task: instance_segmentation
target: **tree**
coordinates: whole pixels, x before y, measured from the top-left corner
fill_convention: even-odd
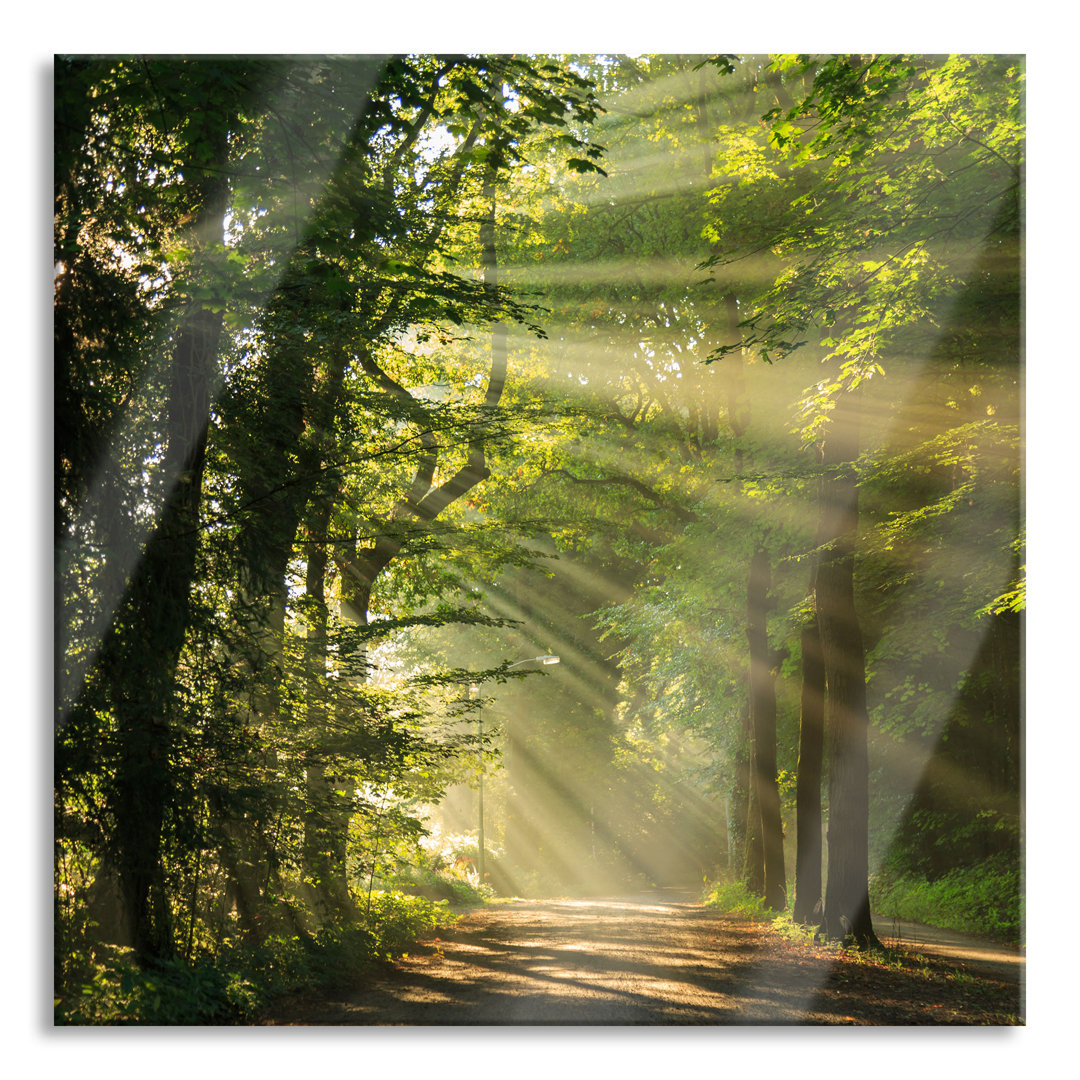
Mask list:
[[[523,132],[591,110],[588,82],[543,58],[413,57],[287,61],[61,60],[57,98],[72,104],[58,162],[57,336],[60,383],[58,548],[61,696],[56,750],[59,857],[86,841],[95,860],[85,879],[103,896],[115,870],[123,897],[123,924],[105,932],[133,942],[145,963],[172,954],[181,903],[192,935],[213,877],[247,933],[265,938],[281,902],[300,929],[304,918],[283,890],[292,866],[304,862],[320,881],[342,877],[341,828],[328,850],[316,818],[329,807],[348,812],[333,783],[377,775],[402,778],[456,748],[421,736],[406,693],[393,701],[354,684],[332,696],[326,675],[357,670],[327,607],[327,555],[341,542],[330,533],[351,487],[377,491],[377,465],[413,451],[392,429],[403,417],[423,423],[430,470],[431,415],[355,377],[408,330],[447,340],[453,326],[499,318],[531,320],[531,309],[492,282],[446,268],[472,226],[467,214],[483,174],[509,167]],[[88,437],[100,415],[120,423],[112,446]],[[491,90],[505,84],[518,105],[491,119]],[[115,358],[98,342],[126,318],[127,336]],[[159,374],[143,358],[167,341],[168,368]],[[474,467],[485,427],[469,421]],[[298,599],[290,581],[298,568],[310,591]],[[95,473],[103,464],[106,483],[96,492]],[[125,397],[125,374],[141,385]]]
[[[742,344],[773,362],[815,338],[831,366],[829,376],[812,388],[801,404],[805,437],[824,442],[822,522],[815,590],[827,685],[826,726],[830,765],[830,866],[823,927],[834,938],[852,933],[862,945],[873,942],[867,895],[867,722],[865,652],[854,604],[854,557],[858,528],[857,463],[868,433],[854,396],[930,321],[946,301],[960,294],[973,250],[1008,247],[1017,227],[1022,147],[1019,108],[1022,74],[1013,57],[951,57],[944,59],[877,57],[779,58],[776,69],[814,76],[808,93],[789,108],[778,107],[767,114],[769,140],[792,177],[764,167],[769,154],[761,147],[743,152],[742,160],[758,162],[769,181],[794,187],[794,197],[758,243],[773,247],[788,264],[746,312]],[[733,222],[732,239],[744,223],[738,207],[746,194],[729,184],[718,198]]]
[[[175,148],[188,171],[184,198],[191,218],[189,241],[204,257],[185,282],[188,293],[172,337],[170,373],[161,434],[165,444],[161,467],[166,490],[160,515],[120,601],[116,618],[103,642],[98,669],[111,683],[118,754],[112,792],[113,844],[126,915],[136,950],[143,958],[170,953],[172,934],[160,866],[161,832],[170,795],[169,757],[174,751],[168,717],[174,704],[174,676],[188,623],[187,602],[195,564],[213,372],[223,319],[205,297],[213,282],[214,236],[220,229],[229,193],[223,169],[228,152],[228,131],[242,96],[222,94],[223,86],[245,72],[215,67],[209,72],[181,73],[175,90],[188,98],[203,93],[214,107],[192,112],[183,128],[183,143]],[[122,72],[117,95],[123,108],[124,91],[129,89]],[[108,139],[118,135],[98,113]]]
[[[694,362],[736,331],[739,280],[720,304],[694,276],[694,263],[707,255],[705,193],[713,156],[702,135],[742,108],[738,90],[726,91],[717,73],[686,57],[614,58],[595,63],[598,84],[607,89],[605,118],[595,134],[608,150],[603,164],[611,177],[531,178],[544,194],[545,215],[531,215],[518,246],[521,281],[545,285],[557,307],[547,343],[534,351],[536,364],[549,363],[558,375],[536,380],[531,390],[546,413],[567,416],[552,426],[549,447],[518,465],[520,500],[528,493],[530,510],[542,505],[558,526],[551,531],[561,557],[597,582],[598,609],[626,704],[611,712],[619,724],[641,725],[648,739],[678,728],[722,743],[711,775],[694,777],[715,799],[720,775],[736,773],[727,756],[739,756],[747,688],[745,676],[727,677],[731,668],[745,669],[746,576],[734,566],[749,566],[754,544],[773,543],[767,525],[744,542],[742,515],[763,520],[760,488],[742,503],[717,495],[715,472],[740,475],[767,425],[753,430],[742,360],[733,358],[723,371]],[[730,814],[730,830],[746,826],[746,805]],[[733,658],[727,644],[732,638],[740,643]],[[752,462],[766,468],[767,450]],[[771,837],[779,839],[779,820],[774,818]],[[712,574],[718,577],[715,590],[704,584]]]
[[[822,854],[821,780],[824,744],[824,722],[825,676],[818,625],[815,619],[801,631],[800,650],[802,673],[796,803],[797,824],[795,888],[793,906],[793,919],[806,925],[814,920],[822,905]]]
[[[760,549],[752,555],[747,593],[747,634],[749,641],[750,692],[750,716],[752,735],[752,782],[760,820],[762,874],[761,892],[768,907],[781,912],[786,907],[786,889],[779,791],[777,785],[776,742],[776,701],[773,683],[782,655],[770,651],[767,634],[767,614],[772,606],[769,596],[770,572],[768,553]]]

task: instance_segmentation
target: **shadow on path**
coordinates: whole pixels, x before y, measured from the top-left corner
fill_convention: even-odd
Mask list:
[[[989,938],[974,936],[880,915],[873,915],[873,921],[878,937],[886,946],[917,954],[940,957],[963,964],[967,969],[992,974],[1009,981],[1023,982],[1027,958],[1023,949],[1001,943]]]
[[[945,975],[932,988],[914,969],[892,970],[838,963],[834,953],[783,941],[766,926],[729,918],[699,904],[693,891],[662,890],[627,898],[520,901],[473,911],[439,936],[424,942],[368,982],[351,990],[283,1002],[264,1020],[268,1024],[331,1025],[620,1025],[895,1024],[1009,1022],[987,1017],[980,993],[1010,994],[1000,980],[959,982]]]

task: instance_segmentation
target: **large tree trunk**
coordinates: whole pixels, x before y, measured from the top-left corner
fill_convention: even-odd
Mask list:
[[[821,537],[825,545],[817,568],[816,599],[826,682],[826,747],[829,764],[828,868],[822,930],[830,940],[852,937],[861,948],[877,943],[871,920],[868,891],[868,834],[869,802],[868,723],[864,648],[854,600],[854,561],[858,522],[858,493],[854,462],[858,452],[858,414],[853,393],[843,392],[835,409],[825,446]]]
[[[139,959],[146,961],[173,953],[171,918],[162,865],[162,835],[174,781],[176,671],[190,620],[190,593],[199,545],[199,514],[212,390],[223,317],[192,299],[173,333],[163,438],[165,452],[161,470],[166,492],[159,518],[128,580],[116,582],[124,592],[108,631],[104,633],[97,666],[114,714],[116,758],[109,800],[113,828],[108,861],[115,857],[123,915]],[[190,140],[183,199],[197,218],[189,239],[195,248],[211,251],[220,238],[229,191],[226,173],[230,120],[224,110],[191,117],[199,138]],[[76,344],[66,310],[74,302],[62,294],[71,269],[67,266],[58,300],[57,344],[62,376],[57,451],[69,472],[57,471],[69,502],[83,489],[90,467],[96,466],[104,432],[87,430],[71,383]],[[77,205],[77,173],[58,178],[57,195],[74,222]],[[80,236],[68,229],[63,259],[79,261]],[[58,516],[58,539],[67,532],[67,513]],[[77,125],[89,120],[84,101],[78,108]],[[124,566],[113,549],[109,561],[115,568]],[[67,647],[58,636],[57,649]],[[60,767],[58,787],[65,781]]]
[[[822,823],[821,790],[824,744],[825,706],[825,675],[820,629],[817,618],[815,588],[818,558],[815,557],[809,583],[810,595],[815,604],[813,621],[803,628],[801,636],[801,660],[802,680],[800,708],[799,754],[797,768],[796,803],[796,875],[793,917],[797,923],[809,924],[819,919],[823,909],[822,884]],[[820,507],[824,504],[824,478],[819,478],[817,496]],[[814,547],[822,545],[821,528],[825,522],[822,514]],[[817,465],[822,466],[823,460],[819,443],[816,454]]]
[[[741,865],[732,867],[732,872],[740,874],[747,887],[758,896],[764,894],[764,853],[762,844],[760,808],[754,781],[755,768],[750,696],[750,678],[747,679],[748,695],[741,716],[741,738],[736,748],[731,791],[732,812],[729,816],[730,848],[741,861]],[[742,437],[749,427],[750,409],[746,395],[744,362],[740,351],[732,351],[725,360],[727,422],[735,441],[735,490],[741,492],[745,453],[742,446]],[[732,346],[741,343],[738,300],[735,291],[731,290],[724,295],[723,302],[726,317],[725,344]]]
[[[199,518],[212,393],[223,320],[220,314],[194,303],[177,334],[171,365],[164,474],[172,481],[160,519],[144,550],[114,627],[105,663],[114,687],[115,714],[121,749],[116,779],[115,836],[122,896],[137,955],[144,961],[172,954],[173,937],[161,859],[162,830],[173,783],[173,717],[176,671],[189,623],[190,597],[200,539]],[[197,243],[209,245],[220,231],[229,188],[222,176],[228,153],[228,118],[219,115],[207,123],[207,139],[214,151],[196,229]]]
[[[333,764],[325,764],[321,756],[306,766],[307,797],[304,815],[303,877],[310,890],[315,912],[322,919],[340,919],[352,913],[346,870],[346,857],[349,816],[348,798],[339,789]],[[326,648],[328,615],[325,599],[326,572],[328,562],[327,547],[321,540],[329,531],[332,504],[328,496],[320,501],[308,529],[309,544],[305,588],[309,607],[306,645],[307,661],[307,698],[308,724],[316,740],[327,728]]]
[[[281,706],[281,685],[288,600],[287,571],[306,506],[316,497],[308,530],[315,564],[309,592],[322,605],[325,577],[325,558],[315,541],[324,537],[333,493],[325,490],[322,445],[310,438],[310,431],[332,431],[344,372],[345,355],[333,357],[326,379],[318,379],[316,358],[288,318],[288,307],[300,295],[320,287],[300,267],[311,250],[301,243],[269,310],[271,326],[262,378],[249,396],[237,399],[228,418],[252,447],[237,461],[245,512],[237,541],[238,621],[242,628],[240,661],[246,673],[247,712],[243,722],[254,730],[277,723]],[[245,857],[229,864],[241,873],[232,882],[242,929],[258,941],[269,927],[258,915],[278,857],[271,838],[280,806],[236,806],[225,825],[226,834]],[[325,648],[325,618],[315,635]],[[320,786],[311,766],[312,792]],[[313,638],[308,651],[317,647]]]
[[[161,866],[161,834],[171,786],[172,714],[176,669],[188,625],[189,598],[199,540],[199,510],[210,402],[210,385],[221,329],[221,316],[199,309],[188,318],[174,350],[166,470],[178,474],[159,523],[147,545],[118,620],[119,628],[104,659],[115,685],[116,719],[122,752],[116,780],[115,831],[122,896],[137,955],[144,960],[171,954],[172,936]]]
[[[242,630],[237,661],[244,673],[245,709],[238,719],[254,740],[261,742],[260,729],[276,722],[280,708],[283,667],[283,642],[288,598],[286,572],[299,520],[298,489],[283,482],[292,475],[285,448],[275,439],[259,440],[259,455],[254,464],[254,476],[280,480],[280,487],[269,479],[248,482],[250,509],[237,541],[239,563],[238,618]],[[271,877],[270,867],[274,858],[269,837],[280,807],[271,803],[238,802],[229,807],[222,826],[232,852],[225,865],[230,874],[229,892],[235,897],[241,930],[252,941],[261,941],[271,928],[264,917],[264,887]],[[252,760],[251,767],[261,772],[267,763]],[[274,756],[273,740],[267,740],[268,753]],[[282,433],[289,431],[289,423],[281,424]],[[275,360],[272,356],[267,364],[272,370]]]
[[[747,732],[747,756],[745,765],[746,791],[745,805],[746,809],[742,873],[744,882],[749,891],[758,896],[764,896],[764,851],[760,805],[755,777],[757,771],[748,702],[745,721]]]
[[[818,917],[822,890],[822,853],[821,777],[823,749],[825,677],[817,619],[803,629],[801,637],[802,677],[799,746],[796,793],[796,871],[793,916],[796,922],[808,924]]]
[[[752,789],[760,818],[761,893],[768,907],[781,912],[786,905],[786,886],[783,853],[783,833],[777,777],[776,750],[776,706],[774,680],[774,659],[767,641],[767,612],[773,605],[768,595],[770,580],[769,558],[765,551],[756,551],[752,558],[748,584],[748,633],[750,664],[750,709],[752,740]]]

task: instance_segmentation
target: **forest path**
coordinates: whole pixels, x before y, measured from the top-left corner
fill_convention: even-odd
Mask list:
[[[873,924],[879,940],[890,948],[900,947],[911,953],[941,957],[964,965],[969,971],[991,973],[1009,981],[1020,982],[1023,978],[1027,959],[1023,949],[998,942],[990,938],[971,935],[880,915],[873,915]]]
[[[1006,980],[967,979],[958,984],[945,975],[932,984],[910,972],[839,962],[825,949],[781,939],[766,926],[730,918],[698,903],[688,890],[658,890],[631,898],[518,901],[469,912],[453,927],[423,942],[369,982],[350,990],[281,1002],[262,1022],[275,1025],[639,1025],[1003,1023],[1019,1011],[1019,989]]]

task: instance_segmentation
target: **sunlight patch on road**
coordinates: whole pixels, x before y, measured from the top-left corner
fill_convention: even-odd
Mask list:
[[[673,911],[671,905],[649,905],[631,902],[624,902],[608,900],[561,900],[557,902],[559,907],[582,908],[591,908],[603,910],[620,910],[669,914]]]

